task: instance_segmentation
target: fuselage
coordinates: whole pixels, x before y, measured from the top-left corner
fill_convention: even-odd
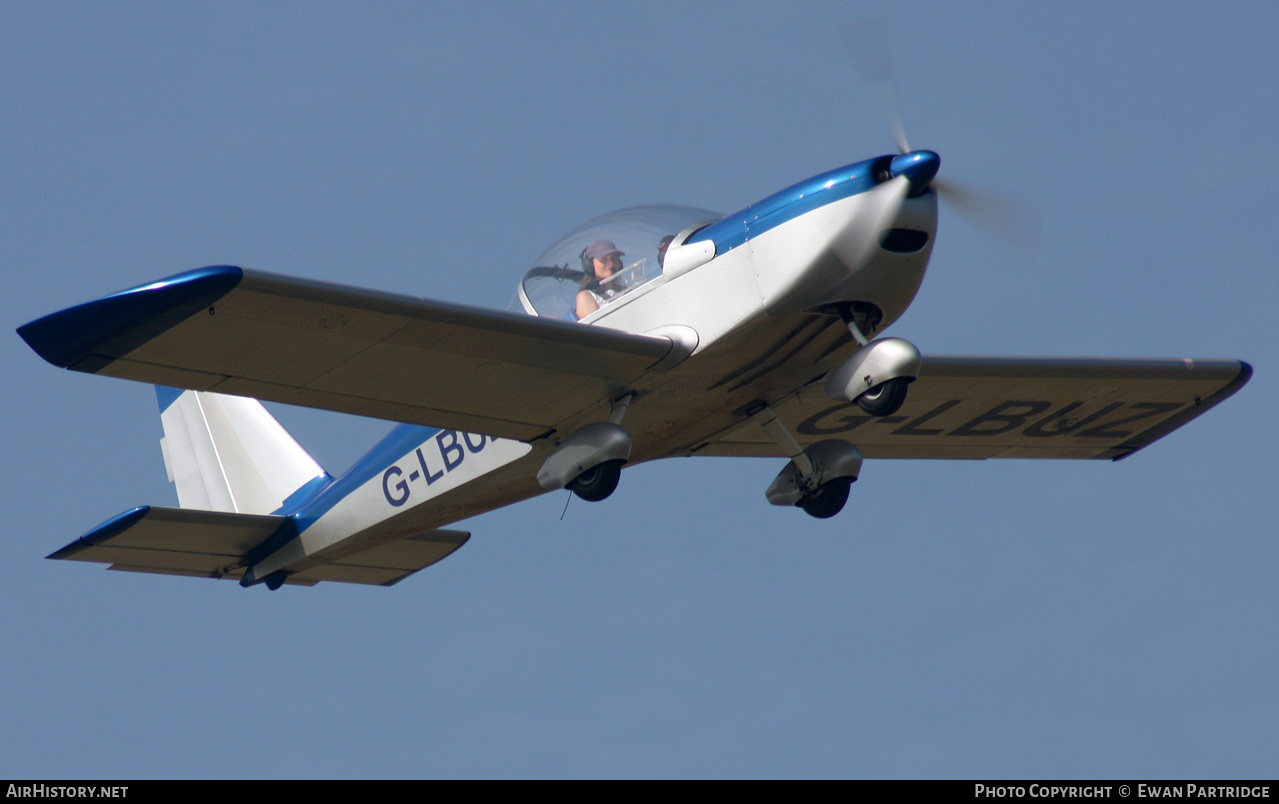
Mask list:
[[[852,311],[864,334],[877,334],[904,314],[923,281],[936,230],[936,197],[923,182],[889,172],[895,157],[883,157],[838,168],[791,186],[729,216],[677,233],[665,254],[665,271],[604,304],[581,324],[672,337],[681,346],[679,361],[665,361],[632,386],[616,388],[549,436],[527,443],[409,425],[398,427],[349,472],[315,492],[290,515],[295,527],[254,567],[258,578],[280,569],[296,570],[385,541],[444,525],[545,492],[536,480],[538,468],[563,437],[584,425],[608,419],[612,400],[629,393],[635,395],[623,421],[634,442],[630,463],[695,454],[718,434],[741,424],[759,404],[772,405],[818,384],[856,348],[840,311]],[[570,238],[563,239],[565,254],[586,248]],[[599,226],[584,228],[583,239],[599,236]],[[449,492],[466,484],[464,499]]]

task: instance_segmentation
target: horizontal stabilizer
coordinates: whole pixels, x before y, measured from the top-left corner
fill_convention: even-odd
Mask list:
[[[47,557],[112,564],[110,569],[217,578],[238,578],[245,570],[245,560],[251,549],[273,534],[285,521],[284,517],[143,506],[114,517],[71,544]]]
[[[467,531],[435,530],[386,543],[362,552],[290,576],[286,582],[310,585],[319,581],[327,581],[390,586],[418,571],[445,558],[467,542],[470,536]]]
[[[239,579],[246,573],[249,553],[284,525],[286,517],[143,506],[114,517],[47,558],[106,563],[109,569],[197,577]],[[321,581],[371,584],[388,586],[450,555],[470,538],[467,532],[436,530],[389,542],[288,577],[287,583],[310,586]]]

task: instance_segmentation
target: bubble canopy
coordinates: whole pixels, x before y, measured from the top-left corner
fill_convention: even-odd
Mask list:
[[[543,252],[524,275],[509,309],[536,315],[576,321],[577,297],[585,277],[583,253],[587,247],[599,240],[611,241],[621,253],[621,270],[602,282],[593,295],[602,309],[660,277],[662,272],[659,248],[664,238],[683,233],[692,227],[720,220],[724,216],[708,210],[678,205],[646,205],[619,210],[592,219],[563,236]]]

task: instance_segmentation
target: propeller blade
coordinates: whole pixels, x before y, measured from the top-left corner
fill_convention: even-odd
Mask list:
[[[1034,266],[1039,249],[1042,224],[1040,215],[1034,207],[1026,203],[995,195],[949,179],[935,179],[932,184],[939,197],[979,229],[1006,247],[1030,268]]]
[[[1041,223],[1038,211],[1028,204],[992,194],[952,180],[934,179],[931,175],[916,182],[921,185],[931,179],[931,185],[943,200],[980,230],[1010,250],[1022,262],[1033,267],[1039,250]],[[903,123],[895,73],[889,45],[890,40],[887,23],[882,20],[862,20],[845,26],[844,31],[849,56],[863,83],[879,105],[901,155],[898,160],[915,153],[909,144]],[[894,216],[906,191],[902,190],[899,202],[881,207],[884,215],[892,208]],[[905,169],[894,169],[904,174],[888,184],[908,186],[898,181],[910,172],[908,164]]]
[[[901,154],[910,153],[911,149],[905,132],[889,44],[887,23],[882,20],[870,20],[848,25],[845,29],[848,53],[863,83],[879,106]]]
[[[858,265],[871,259],[878,250],[880,234],[896,220],[912,186],[907,177],[898,176],[871,189],[867,195],[867,201],[873,200],[873,215],[861,230],[864,234],[853,256],[853,261],[849,264]]]

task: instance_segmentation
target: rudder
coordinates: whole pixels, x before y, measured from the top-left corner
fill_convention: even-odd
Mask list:
[[[181,508],[252,514],[280,513],[284,503],[305,489],[320,487],[332,479],[256,399],[156,386],[164,434],[160,443],[169,479],[176,487]]]

